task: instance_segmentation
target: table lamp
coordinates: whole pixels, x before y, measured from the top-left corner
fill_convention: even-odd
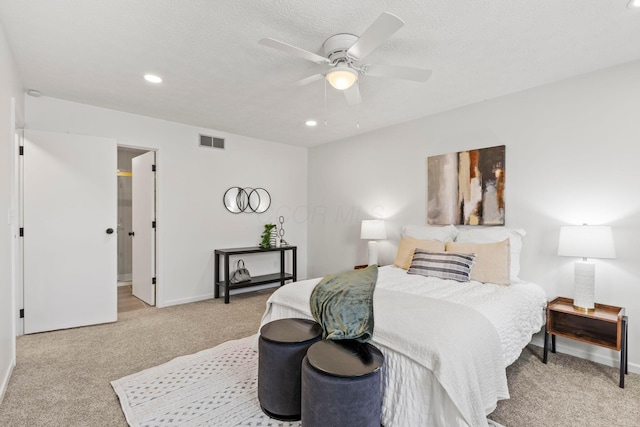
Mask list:
[[[377,264],[377,242],[374,240],[386,239],[387,237],[385,224],[383,220],[363,220],[361,226],[361,239],[365,240],[369,240],[368,245],[368,265]]]
[[[563,256],[582,257],[583,261],[576,261],[574,282],[575,286],[574,303],[575,308],[586,312],[593,311],[595,307],[595,264],[587,262],[587,258],[616,258],[611,226],[590,226],[585,224],[578,226],[565,226],[561,227],[559,240],[558,255]]]

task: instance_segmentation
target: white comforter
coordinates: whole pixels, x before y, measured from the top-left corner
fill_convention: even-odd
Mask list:
[[[379,273],[374,298],[374,315],[375,327],[372,342],[385,354],[383,409],[382,422],[386,427],[401,426],[487,426],[486,416],[494,410],[498,400],[509,398],[504,368],[517,359],[522,349],[543,324],[546,298],[543,290],[536,285],[524,282],[516,283],[508,287],[476,282],[461,283],[407,274],[405,270],[392,267],[381,267]],[[269,299],[262,323],[285,317],[310,317],[309,297],[319,278],[290,284],[281,288]]]

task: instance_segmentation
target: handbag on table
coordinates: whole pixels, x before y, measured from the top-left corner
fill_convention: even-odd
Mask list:
[[[249,281],[251,280],[251,276],[242,259],[240,259],[235,263],[236,269],[232,273],[229,280],[231,284],[235,284]]]

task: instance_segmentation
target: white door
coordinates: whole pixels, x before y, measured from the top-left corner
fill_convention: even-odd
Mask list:
[[[24,167],[24,333],[33,333],[117,321],[117,238],[115,232],[117,221],[117,149],[115,140],[95,137],[25,130],[23,163]]]
[[[132,159],[132,286],[132,294],[150,305],[155,305],[155,285],[154,281],[155,275],[155,152],[149,152]]]

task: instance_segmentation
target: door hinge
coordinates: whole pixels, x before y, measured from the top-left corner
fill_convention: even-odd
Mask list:
[[[24,318],[24,309],[20,309],[19,312],[19,318]]]
[[[24,237],[24,228],[22,227],[20,227],[19,231],[19,235],[20,237]]]
[[[19,146],[19,155],[24,155],[24,146]]]
[[[154,221],[156,220],[152,221],[152,228],[154,228],[155,230],[156,226],[156,221]]]
[[[154,276],[152,279],[152,284],[155,285],[156,283],[156,279]]]
[[[151,164],[152,170],[152,172],[156,172],[156,166],[154,163],[152,166]]]

